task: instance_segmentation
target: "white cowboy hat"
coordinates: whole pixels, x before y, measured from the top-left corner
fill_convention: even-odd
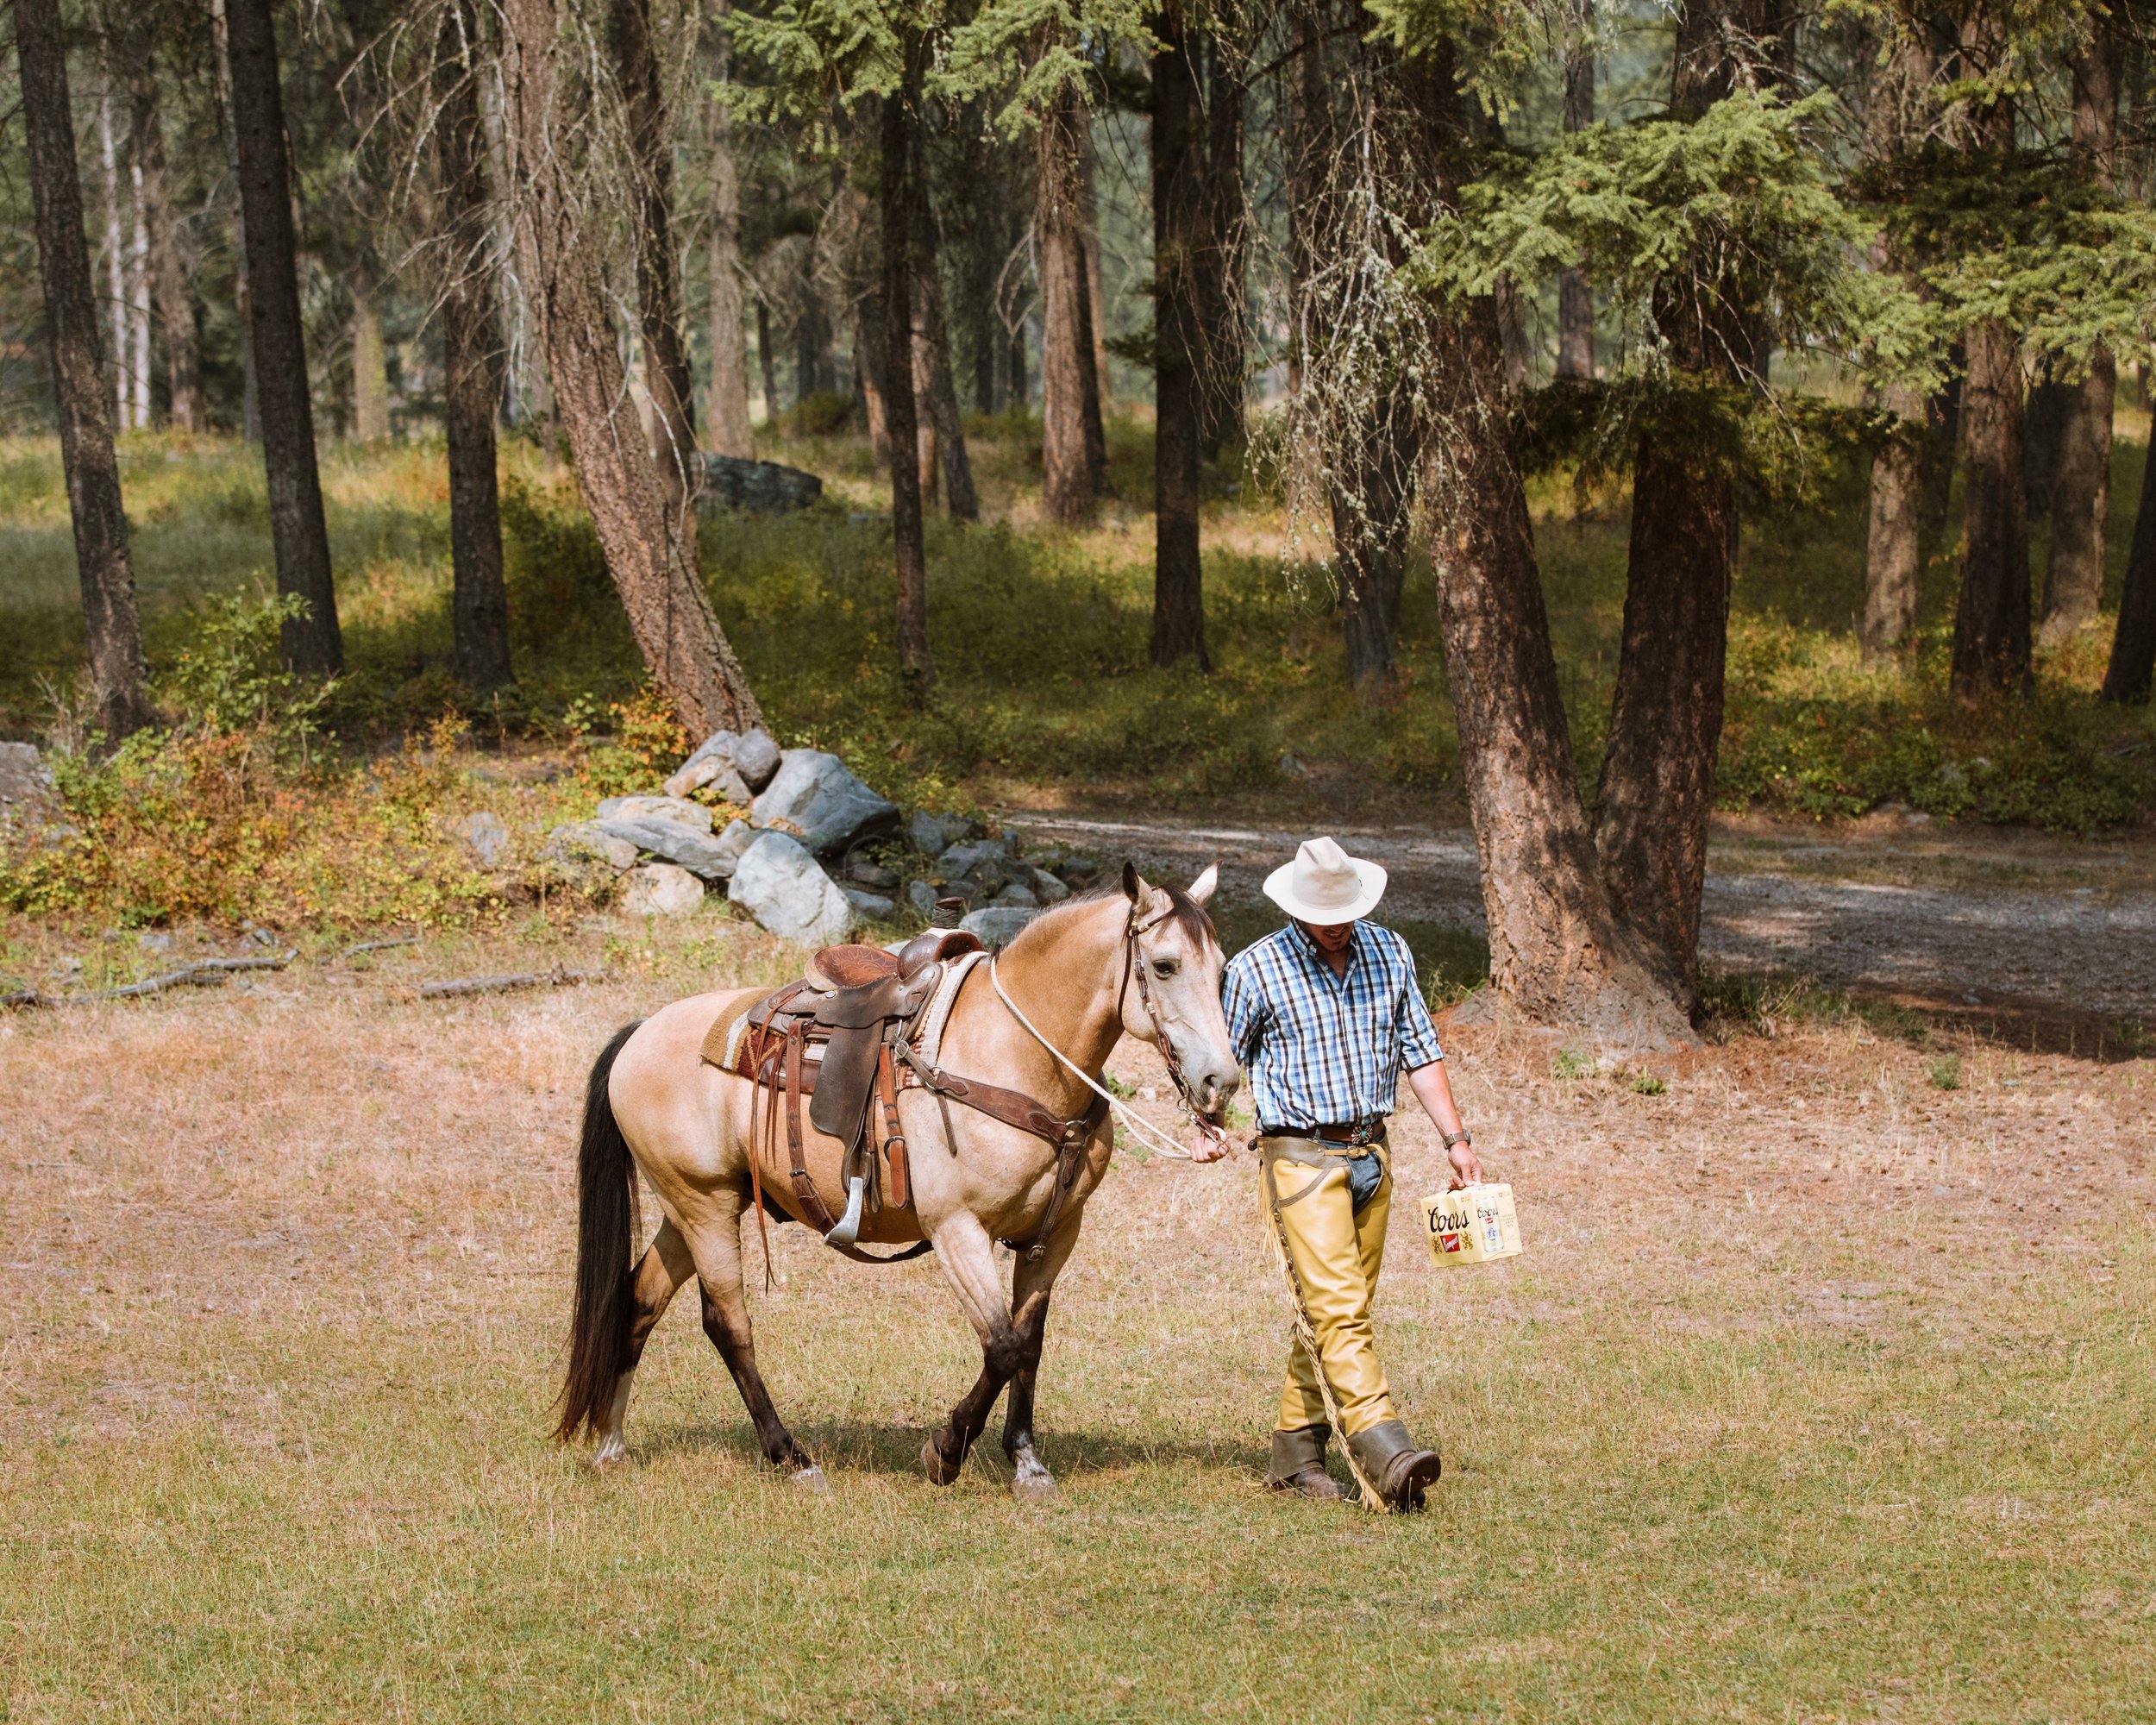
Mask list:
[[[1330,836],[1303,842],[1293,861],[1272,871],[1264,883],[1265,894],[1296,919],[1321,926],[1345,924],[1367,916],[1381,900],[1387,884],[1387,870],[1380,864],[1347,856]]]

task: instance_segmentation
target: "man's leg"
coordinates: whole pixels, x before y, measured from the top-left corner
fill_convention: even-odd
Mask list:
[[[1396,1418],[1369,1320],[1373,1248],[1364,1240],[1369,1224],[1355,1214],[1344,1170],[1336,1165],[1316,1167],[1269,1157],[1265,1172],[1267,1204],[1276,1202],[1291,1260],[1345,1438]],[[1270,1476],[1276,1484],[1326,1496],[1321,1469],[1330,1425],[1314,1364],[1299,1336],[1294,1339],[1280,1405]],[[1382,1215],[1377,1217],[1374,1251],[1382,1253]]]

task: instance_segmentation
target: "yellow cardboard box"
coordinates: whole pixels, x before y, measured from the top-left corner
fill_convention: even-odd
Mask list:
[[[1426,1199],[1423,1207],[1428,1241],[1432,1256],[1439,1265],[1448,1267],[1479,1264],[1520,1254],[1523,1248],[1510,1184],[1493,1182],[1441,1193]]]

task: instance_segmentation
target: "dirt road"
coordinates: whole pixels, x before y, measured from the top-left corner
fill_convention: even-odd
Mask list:
[[[1827,843],[1815,833],[1732,828],[1716,835],[1705,894],[1702,948],[1710,964],[1743,973],[1788,970],[1838,988],[1868,989],[1950,1005],[2035,1005],[2110,1014],[2140,1014],[2156,1005],[2156,853],[2146,840],[2057,841],[2025,835],[1977,835],[1903,825],[1853,831]],[[1227,894],[1255,899],[1265,872],[1291,854],[1301,833],[1255,827],[1150,823],[1029,812],[1018,817],[1028,831],[1108,854],[1121,850],[1167,869],[1194,869],[1217,858]],[[1335,833],[1352,849],[1388,866],[1396,912],[1481,934],[1484,926],[1470,832],[1391,827]]]

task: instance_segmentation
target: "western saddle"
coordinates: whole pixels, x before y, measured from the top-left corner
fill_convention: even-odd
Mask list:
[[[1045,1140],[1057,1151],[1055,1186],[1040,1226],[1030,1240],[1006,1243],[1037,1258],[1059,1218],[1084,1160],[1084,1149],[1106,1118],[1100,1100],[1077,1118],[1060,1117],[1022,1093],[949,1073],[921,1053],[915,1036],[952,963],[982,949],[974,934],[931,928],[895,953],[860,944],[837,944],[818,952],[809,974],[750,1006],[731,1069],[754,1083],[749,1153],[754,1201],[762,1230],[766,1214],[761,1181],[764,1155],[774,1151],[782,1114],[791,1188],[799,1214],[834,1248],[862,1262],[896,1263],[931,1250],[926,1239],[880,1258],[856,1245],[865,1211],[909,1207],[913,1186],[896,1102],[900,1089],[925,1088],[937,1095],[949,1152],[956,1154],[948,1106],[954,1101]],[[834,1219],[806,1168],[800,1113],[805,1095],[812,1126],[843,1145],[840,1183],[848,1195],[843,1216]]]

